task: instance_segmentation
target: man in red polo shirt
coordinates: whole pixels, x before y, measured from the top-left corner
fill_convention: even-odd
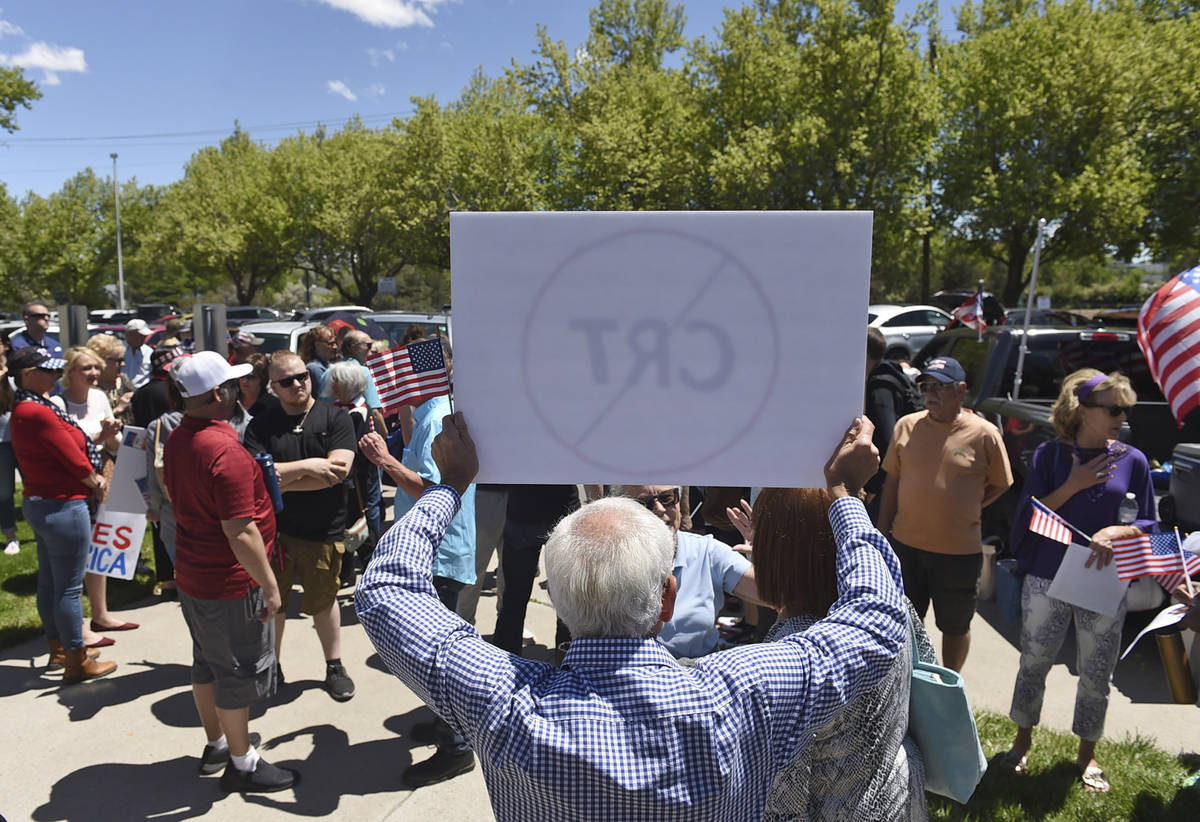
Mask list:
[[[165,479],[178,523],[176,577],[183,614],[193,640],[192,692],[208,740],[198,768],[203,775],[225,768],[219,784],[224,791],[257,792],[284,790],[294,785],[296,774],[261,760],[248,729],[249,706],[275,692],[274,616],[280,605],[280,593],[269,561],[275,536],[274,509],[257,462],[242,446],[229,422],[238,401],[238,378],[250,372],[250,364],[232,366],[215,352],[202,352],[174,363],[171,373],[184,399],[184,419],[168,439],[164,451]]]

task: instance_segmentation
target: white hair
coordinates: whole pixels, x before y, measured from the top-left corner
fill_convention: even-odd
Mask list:
[[[602,498],[586,505],[560,521],[546,541],[544,556],[549,594],[559,616],[574,636],[615,637],[648,637],[660,619],[665,581],[673,571],[675,548],[672,533],[659,518],[634,501],[622,498]]]
[[[367,386],[366,376],[357,362],[344,360],[333,363],[328,370],[328,378],[325,388],[325,396],[340,399],[335,388],[335,384],[340,387],[347,394],[345,401],[351,401],[363,394]]]

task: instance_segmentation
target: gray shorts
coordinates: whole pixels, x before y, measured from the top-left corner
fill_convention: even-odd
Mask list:
[[[225,600],[195,599],[179,590],[179,598],[185,621],[193,640],[193,659],[191,678],[193,684],[213,684],[216,707],[226,710],[244,709],[275,692],[274,619],[262,624],[256,617],[263,605],[263,595],[260,588],[253,588],[245,598]]]

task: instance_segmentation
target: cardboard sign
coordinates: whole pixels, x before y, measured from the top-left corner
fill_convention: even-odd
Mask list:
[[[479,482],[824,486],[822,467],[847,425],[862,411],[872,218],[869,212],[774,212],[479,213],[451,215],[455,408],[466,413],[480,456]]]
[[[105,506],[108,510],[145,515],[146,509],[144,489],[147,470],[146,457],[144,450],[144,429],[130,426],[124,429]]]
[[[86,571],[127,580],[133,578],[139,559],[147,522],[144,513],[123,512],[110,510],[106,504],[99,508],[93,527]]]

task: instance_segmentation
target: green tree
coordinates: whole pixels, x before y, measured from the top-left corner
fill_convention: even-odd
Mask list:
[[[946,49],[939,68],[947,117],[937,169],[940,202],[955,233],[978,253],[1004,266],[1003,301],[1015,306],[1028,280],[1026,265],[1035,239],[1038,219],[1046,218],[1052,230],[1041,259],[1101,257],[1113,252],[1128,254],[1137,246],[1151,178],[1142,164],[1138,144],[1144,128],[1135,106],[1147,69],[1139,22],[1119,9],[1094,8],[1085,0],[985,0],[977,5],[969,1],[960,9],[959,26],[968,37]]]
[[[882,283],[907,282],[914,272],[919,245],[918,229],[930,220],[924,201],[924,164],[932,148],[939,116],[935,86],[919,43],[918,28],[929,12],[897,24],[892,0],[763,0],[727,11],[715,41],[702,40],[692,48],[692,64],[705,95],[708,154],[705,177],[711,187],[708,199],[713,207],[761,209],[874,209],[873,269]]]
[[[16,120],[16,112],[18,105],[30,110],[32,101],[40,98],[42,94],[35,83],[25,78],[21,67],[0,67],[0,128],[10,133],[19,129]]]
[[[20,301],[23,289],[19,286],[24,273],[22,237],[22,223],[19,205],[8,193],[6,186],[0,181],[0,287],[7,296],[3,302],[12,309]]]
[[[170,255],[194,275],[201,289],[220,282],[232,282],[238,304],[249,304],[259,292],[276,288],[291,268],[291,258],[285,245],[291,214],[266,150],[239,127],[217,147],[206,147],[192,156],[182,177],[162,199],[157,248]]]

